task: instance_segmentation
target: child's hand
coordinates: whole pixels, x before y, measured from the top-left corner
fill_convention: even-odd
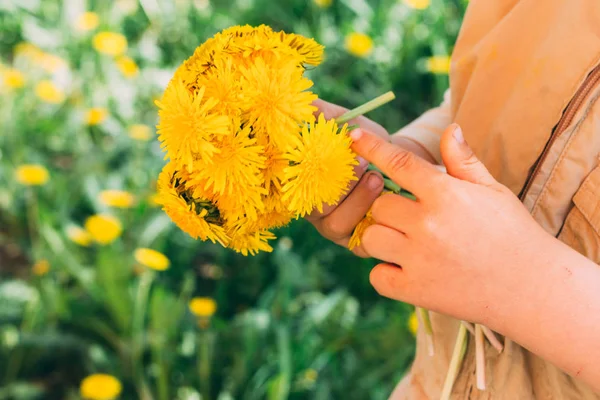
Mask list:
[[[347,247],[351,236],[355,227],[367,213],[373,203],[381,193],[383,189],[383,181],[381,175],[376,172],[367,172],[368,162],[360,158],[360,164],[355,167],[355,173],[359,180],[352,182],[348,191],[336,206],[329,206],[325,205],[322,214],[317,211],[306,217],[324,237],[343,247]],[[361,116],[350,121],[348,125],[359,125],[362,130],[367,131],[387,141],[391,139],[389,133],[380,125],[365,117]],[[326,119],[339,117],[348,110],[340,106],[321,100],[317,100],[313,104],[319,108],[316,114],[324,113]],[[407,139],[396,136],[394,140],[398,145],[424,158],[429,158],[428,153],[418,145]],[[368,257],[360,245],[352,250],[357,256]]]
[[[363,249],[369,255],[386,262],[375,267],[370,274],[371,283],[381,295],[410,303],[462,319],[485,324],[494,313],[499,302],[522,301],[510,295],[511,289],[526,282],[534,282],[533,276],[540,273],[526,266],[540,264],[540,249],[547,248],[551,239],[533,219],[512,192],[493,178],[464,141],[460,128],[453,124],[444,134],[441,144],[442,156],[449,175],[444,174],[428,163],[401,148],[360,130],[350,133],[354,140],[353,148],[358,154],[376,165],[395,182],[416,196],[416,202],[397,195],[384,195],[374,202],[372,212],[376,224],[366,229],[362,241]]]

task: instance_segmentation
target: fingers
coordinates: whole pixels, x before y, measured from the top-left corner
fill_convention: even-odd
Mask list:
[[[376,259],[392,263],[399,263],[399,256],[407,240],[406,236],[400,232],[382,225],[375,224],[368,227],[363,234],[361,242],[363,248],[367,254]]]
[[[374,201],[378,198],[383,188],[383,179],[377,172],[369,172],[363,176],[358,184],[346,199],[334,210],[327,216],[322,219],[318,228],[322,235],[334,241],[339,241],[350,238],[356,225],[362,220],[369,210]]]
[[[414,224],[415,219],[419,214],[421,209],[420,204],[404,197],[391,193],[380,196],[373,204],[371,209],[372,217],[376,223],[399,231],[405,234]]]
[[[346,108],[317,98],[312,104],[319,108],[315,113],[315,117],[322,113],[323,113],[326,119],[330,119],[339,117],[348,111]],[[383,138],[388,138],[389,134],[386,129],[377,123],[363,116],[360,116],[349,121],[347,125],[358,125],[363,129],[376,135]]]
[[[442,158],[449,174],[454,177],[477,184],[493,187],[499,185],[486,168],[476,156],[473,151],[465,141],[462,130],[458,124],[451,124],[443,134],[441,140],[440,147]]]
[[[360,129],[355,129],[350,134],[354,142],[352,146],[353,150],[359,155],[371,162],[381,169],[387,176],[402,187],[411,192],[418,198],[429,192],[427,190],[437,185],[441,180],[444,175],[432,165],[412,153]]]
[[[306,219],[313,223],[318,220],[332,213],[344,200],[348,196],[352,193],[354,189],[359,183],[366,171],[368,166],[368,162],[364,159],[358,156],[359,164],[354,167],[354,172],[357,178],[357,179],[350,182],[348,189],[339,200],[338,204],[332,205],[324,204],[322,213],[316,209],[307,216],[306,215]]]
[[[410,288],[409,281],[404,270],[396,265],[387,263],[383,263],[375,266],[371,271],[369,278],[371,284],[380,295],[386,297],[396,300],[402,301],[406,301],[408,297],[407,294]]]

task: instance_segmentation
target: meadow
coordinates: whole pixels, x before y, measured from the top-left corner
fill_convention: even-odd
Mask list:
[[[393,133],[440,100],[448,86],[449,59],[467,0],[42,0],[10,0],[0,3],[0,399],[221,399],[386,399],[411,364],[415,345],[413,307],[379,297],[369,284],[368,275],[376,260],[364,260],[322,238],[310,224],[300,219],[278,230],[273,252],[246,257],[215,244],[193,240],[175,226],[155,202],[156,178],[165,162],[156,137],[157,111],[156,104],[174,71],[205,39],[234,24],[269,25],[274,29],[305,35],[326,46],[324,63],[308,72],[319,97],[351,109],[391,89],[397,99],[367,115]]]

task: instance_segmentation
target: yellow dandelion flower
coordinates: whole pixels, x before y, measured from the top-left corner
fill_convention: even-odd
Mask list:
[[[195,239],[210,240],[214,243],[217,242],[225,246],[229,239],[228,238],[223,227],[225,222],[220,211],[210,199],[206,198],[194,198],[186,187],[183,180],[177,176],[174,163],[167,163],[159,176],[158,185],[158,193],[159,197],[158,202],[162,205],[165,212],[178,227]]]
[[[114,400],[122,393],[122,384],[116,377],[106,374],[94,374],[86,377],[80,384],[80,394],[83,399],[88,400]]]
[[[106,119],[108,115],[108,111],[104,108],[94,107],[86,111],[85,116],[85,121],[87,125],[92,126],[98,125],[102,123]]]
[[[358,223],[354,230],[350,239],[348,247],[351,251],[361,244],[363,234],[367,228],[375,223],[374,218],[373,220],[371,210],[369,210],[365,217]]]
[[[206,297],[195,297],[190,300],[189,305],[190,310],[195,316],[203,318],[207,318],[212,317],[215,313],[217,309],[217,305],[214,299]]]
[[[233,59],[226,60],[215,60],[215,66],[210,73],[199,75],[197,81],[197,87],[205,87],[205,97],[213,98],[219,101],[211,112],[232,117],[239,117],[241,113],[239,103],[242,90],[239,73],[233,64]]]
[[[279,190],[276,189],[263,199],[265,207],[265,211],[258,217],[255,230],[272,229],[282,227],[288,224],[293,219],[294,213],[290,212],[281,198],[281,194]]]
[[[130,193],[126,191],[118,190],[105,190],[99,193],[99,198],[100,202],[107,206],[111,207],[122,208],[129,208],[133,206],[135,202],[135,196]]]
[[[16,69],[12,68],[9,68],[2,71],[2,76],[4,85],[12,89],[17,89],[23,87],[25,83],[25,78],[23,73]]]
[[[137,262],[145,266],[154,270],[163,271],[169,268],[170,262],[168,258],[162,253],[152,249],[146,248],[137,248],[134,253],[134,257]]]
[[[46,259],[42,259],[34,264],[32,267],[32,271],[34,275],[38,276],[42,276],[46,275],[49,271],[50,269],[50,265],[48,261]]]
[[[133,124],[128,129],[129,137],[135,140],[142,141],[146,141],[150,140],[152,136],[152,132],[150,127],[146,125],[142,124]]]
[[[69,239],[75,243],[81,246],[86,247],[90,245],[92,241],[91,235],[84,229],[78,226],[71,225],[66,228],[66,234]]]
[[[93,47],[100,53],[112,56],[118,56],[124,54],[128,47],[127,40],[125,36],[119,33],[106,31],[96,33],[93,38]]]
[[[275,146],[271,145],[267,145],[265,149],[265,155],[266,159],[265,166],[263,170],[263,176],[264,186],[267,192],[271,192],[273,190],[281,191],[283,181],[285,180],[285,168],[289,166],[289,162],[286,158],[284,152]]]
[[[224,136],[217,143],[219,152],[214,154],[210,160],[202,160],[196,173],[201,180],[205,182],[205,189],[217,194],[232,194],[236,187],[246,189],[257,187],[262,184],[261,170],[265,165],[264,147],[256,144],[257,139],[250,137],[252,129],[248,126],[231,135]]]
[[[159,109],[159,115],[160,121],[158,127],[159,139],[169,158],[185,165],[191,170],[195,159],[208,159],[218,150],[212,141],[215,137],[230,134],[230,121],[226,116],[210,113],[211,109],[215,107],[218,101],[210,98],[204,99],[204,87],[191,94],[181,81],[171,81],[166,90],[161,100],[156,102]]]
[[[41,165],[33,164],[25,164],[20,166],[16,169],[15,174],[16,180],[20,183],[24,185],[31,186],[36,186],[45,184],[49,178],[49,173],[47,169]]]
[[[39,64],[46,72],[53,73],[59,70],[67,67],[67,62],[59,56],[47,53],[41,52],[40,56]]]
[[[19,57],[21,56],[33,59],[39,57],[42,52],[39,48],[31,43],[27,42],[21,42],[16,44],[13,50],[15,56]]]
[[[48,80],[42,80],[37,84],[35,88],[35,92],[38,98],[45,102],[52,104],[58,104],[63,102],[65,98],[64,92],[55,85],[52,81]]]
[[[313,0],[314,3],[318,6],[322,8],[326,8],[331,6],[333,1],[334,0]]]
[[[242,230],[231,237],[231,240],[228,247],[239,253],[243,254],[244,256],[257,254],[261,251],[268,252],[272,252],[273,248],[268,244],[268,240],[273,240],[277,237],[271,232],[266,230],[254,232],[246,232]]]
[[[414,335],[412,336],[416,336],[418,330],[418,326],[419,324],[417,316],[415,312],[412,312],[409,318],[407,323],[409,331]]]
[[[434,74],[438,74],[443,75],[449,73],[451,65],[451,56],[431,56],[426,61],[426,70]]]
[[[373,47],[373,41],[371,37],[362,33],[354,32],[347,35],[345,39],[345,46],[347,51],[354,56],[362,58],[366,57],[371,54]]]
[[[118,219],[109,215],[94,215],[87,218],[85,222],[85,228],[92,238],[92,239],[100,244],[105,245],[110,243],[117,239],[122,234],[122,225]]]
[[[75,23],[75,27],[77,31],[85,32],[93,30],[97,28],[99,24],[99,17],[97,13],[88,11],[78,16]]]
[[[119,56],[115,61],[118,68],[124,77],[131,78],[135,77],[139,73],[139,69],[136,63],[132,58],[125,56]]]
[[[311,104],[318,97],[308,90],[314,83],[302,75],[303,70],[293,63],[283,62],[278,65],[271,64],[267,65],[263,59],[259,58],[248,68],[241,67],[243,78],[244,93],[241,105],[249,124],[256,130],[268,133],[270,139],[276,145],[283,149],[292,143],[299,130],[299,124],[308,121],[314,121],[313,113],[317,109]]]
[[[291,165],[285,169],[286,181],[283,187],[283,192],[282,200],[288,203],[288,208],[301,217],[309,213],[314,209],[321,211],[324,203],[331,205],[336,204],[347,189],[350,181],[355,180],[354,167],[358,162],[350,148],[351,140],[347,134],[347,128],[345,124],[338,133],[338,126],[334,120],[326,121],[322,113],[316,123],[312,122],[304,126],[302,132],[302,137],[295,148],[289,150],[286,156]]]
[[[292,34],[285,34],[280,31],[280,37],[282,37],[284,45],[288,46],[301,56],[301,63],[316,66],[321,63],[323,58],[324,46],[315,41],[314,39],[291,33]]]
[[[403,0],[404,4],[411,8],[421,10],[428,8],[430,6],[431,0]]]

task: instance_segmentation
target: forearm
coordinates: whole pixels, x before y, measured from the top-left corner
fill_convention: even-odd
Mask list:
[[[507,299],[500,299],[501,305],[490,322],[491,327],[573,376],[591,385],[596,391],[600,391],[600,368],[596,365],[600,357],[600,267],[556,239],[550,237],[546,247],[537,246],[539,264],[519,266],[518,285],[510,289],[512,296]]]

